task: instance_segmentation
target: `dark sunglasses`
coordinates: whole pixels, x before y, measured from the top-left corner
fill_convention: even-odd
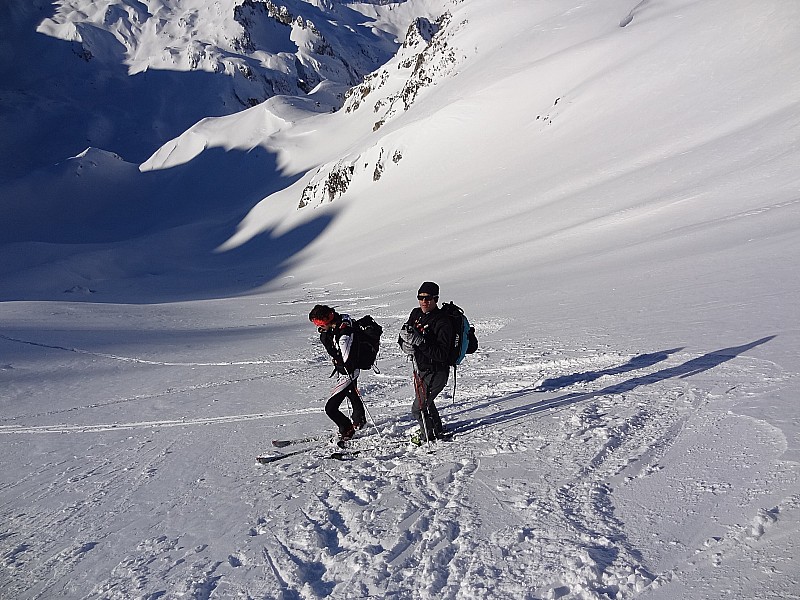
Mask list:
[[[439,297],[438,296],[422,295],[418,295],[417,298],[420,301],[437,301]]]

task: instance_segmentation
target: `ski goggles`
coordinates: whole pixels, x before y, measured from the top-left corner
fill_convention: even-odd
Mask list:
[[[322,319],[313,319],[312,322],[318,327],[323,328],[327,328],[331,326],[334,322],[334,315],[332,314],[327,317],[328,318]]]

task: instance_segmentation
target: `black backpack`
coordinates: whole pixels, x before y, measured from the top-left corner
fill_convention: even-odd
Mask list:
[[[383,329],[369,314],[353,322],[355,332],[353,341],[356,351],[356,368],[361,369],[370,369],[374,366],[380,347],[380,337],[383,333]]]
[[[451,319],[454,334],[452,342],[448,362],[449,366],[455,367],[461,363],[467,354],[473,354],[478,348],[478,342],[474,328],[470,324],[463,310],[452,302],[448,302],[439,307],[447,317]]]

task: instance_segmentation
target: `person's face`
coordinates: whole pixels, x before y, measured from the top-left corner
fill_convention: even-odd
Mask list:
[[[419,303],[419,305],[423,313],[427,313],[437,308],[438,296],[433,296],[426,294],[420,294],[417,296]]]

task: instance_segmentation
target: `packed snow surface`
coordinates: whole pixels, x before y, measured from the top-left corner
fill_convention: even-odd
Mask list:
[[[779,0],[493,2],[489,0],[412,0],[393,2],[15,1],[1,9],[0,148],[0,593],[3,599],[320,598],[596,600],[800,598],[800,355],[797,263],[800,235],[800,5]],[[394,342],[426,279],[466,310],[481,342],[436,401],[454,440],[413,447],[411,366]],[[377,372],[362,373],[359,384],[371,421],[336,461],[333,426],[322,409],[336,379],[307,312],[317,303],[376,319],[385,329]],[[279,450],[272,440],[295,440]]]

